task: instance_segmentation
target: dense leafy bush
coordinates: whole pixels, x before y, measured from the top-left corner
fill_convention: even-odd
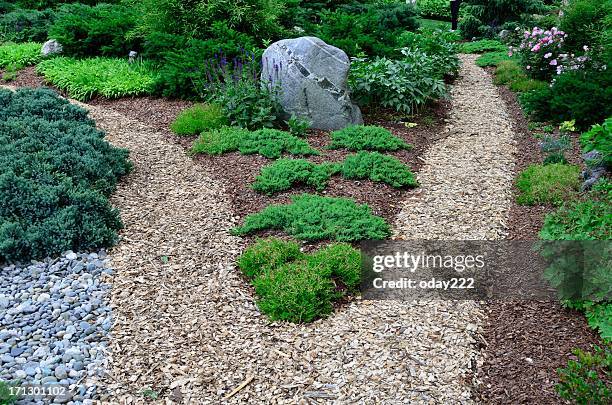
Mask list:
[[[416,56],[420,52],[425,53],[433,65],[435,77],[442,78],[449,76],[454,76],[458,73],[460,66],[460,62],[458,56],[458,47],[456,43],[458,37],[455,33],[439,30],[429,30],[419,29],[418,33],[406,32],[400,35],[397,42],[401,46],[404,57],[409,57],[413,55],[407,52],[413,52]]]
[[[511,60],[511,57],[509,56],[507,51],[498,51],[494,52],[488,52],[483,54],[478,58],[476,60],[476,64],[481,67],[493,66],[497,66],[500,62]]]
[[[14,42],[18,43],[25,42],[42,42],[46,40],[49,27],[54,20],[55,14],[50,10],[46,10],[42,11],[17,9],[10,12],[4,13],[0,9],[0,43],[5,42]]]
[[[277,192],[288,190],[293,186],[297,184],[303,184],[314,188],[318,191],[322,191],[326,186],[331,176],[339,170],[338,165],[326,163],[318,165],[303,159],[281,159],[270,165],[263,168],[252,185],[253,189],[259,192],[271,195]]]
[[[242,154],[260,154],[268,158],[273,159],[279,158],[284,152],[296,155],[317,155],[319,152],[309,146],[307,142],[286,132],[272,129],[263,129],[255,131],[249,131],[244,129],[231,127],[225,127],[218,130],[208,131],[203,132],[198,140],[193,144],[192,152],[212,155],[216,155],[238,150]]]
[[[389,56],[395,53],[397,38],[401,32],[415,30],[418,26],[415,9],[412,5],[403,3],[396,3],[374,4],[365,3],[356,5],[351,8],[344,7],[333,11],[324,10],[321,14],[321,20],[314,33],[327,43],[335,46],[345,51],[349,56],[357,56],[363,53],[370,55]]]
[[[565,46],[566,52],[579,54],[583,52],[583,47],[587,46],[593,49],[598,53],[603,52],[610,52],[610,45],[612,25],[612,1],[608,0],[571,0],[563,10],[563,15],[560,22],[560,28],[569,33]],[[601,49],[605,47],[609,49]]]
[[[418,10],[420,15],[424,17],[431,17],[435,19],[451,20],[450,2],[446,0],[418,0],[417,3]]]
[[[470,42],[466,42],[460,45],[460,51],[467,54],[474,53],[478,53],[491,52],[495,51],[498,52],[507,51],[508,47],[499,41],[490,39],[483,39],[479,40]]]
[[[0,68],[7,68],[18,69],[35,64],[42,60],[41,50],[42,44],[38,43],[22,43],[20,44],[8,44],[0,45]]]
[[[541,14],[546,12],[547,8],[541,0],[465,0],[462,6],[462,18],[459,27],[463,36],[468,39],[475,37],[488,37],[492,36],[504,28],[504,24],[512,22],[521,21],[526,15],[535,14]]]
[[[226,61],[241,56],[244,52],[255,48],[255,41],[249,36],[226,27],[219,23],[214,23],[211,28],[211,37],[204,40],[195,39],[177,35],[155,32],[149,34],[144,38],[143,57],[154,60],[159,62],[160,79],[158,83],[158,92],[167,97],[190,99],[202,98],[202,84],[207,83],[211,68],[210,63],[214,58],[218,64],[224,57]]]
[[[135,27],[136,14],[131,8],[118,5],[102,4],[93,7],[77,3],[64,5],[57,11],[55,20],[49,31],[49,37],[57,40],[63,47],[63,52],[70,56],[95,56],[99,55],[110,56],[121,56],[126,57],[130,51],[135,49],[138,45],[135,41],[128,39],[126,34]]]
[[[38,9],[38,10],[50,8],[56,8],[64,4],[75,3],[80,3],[88,5],[95,5],[99,3],[106,3],[110,4],[117,3],[121,2],[123,0],[16,0],[15,2],[17,6],[24,8],[31,9]]]
[[[377,152],[361,152],[347,157],[343,163],[341,168],[341,172],[343,176],[349,179],[369,179],[376,182],[383,182],[395,187],[416,187],[418,184],[413,174],[407,166],[400,162],[397,158],[381,154]]]
[[[243,226],[234,228],[232,232],[237,235],[245,235],[262,230],[271,229],[281,230],[299,239],[308,240],[316,240],[357,241],[370,239],[375,240],[383,239],[391,234],[389,226],[382,218],[372,215],[371,210],[367,205],[358,205],[351,199],[325,197],[314,195],[304,194],[292,197],[292,203],[287,205],[271,205],[258,213],[247,216]]]
[[[521,62],[531,77],[542,80],[548,80],[554,75],[558,74],[562,71],[564,59],[568,57],[563,52],[563,46],[566,36],[565,32],[556,29],[546,30],[535,27],[530,31],[525,31],[523,40],[521,44],[518,48],[511,48],[510,55],[514,52],[519,53]]]
[[[612,115],[612,69],[601,71],[576,71],[566,72],[558,76],[550,87],[543,87],[537,90],[524,93],[519,98],[525,112],[537,121],[544,121],[561,122],[575,119],[578,126],[584,129],[591,125],[599,123],[608,117]]]
[[[128,0],[141,16],[137,31],[145,35],[154,32],[181,35],[191,38],[206,39],[214,35],[213,28],[215,23],[249,35],[261,41],[265,39],[277,39],[283,31],[278,23],[278,18],[283,12],[283,1],[279,0],[146,0]]]
[[[518,203],[524,205],[533,205],[550,203],[559,204],[570,197],[579,190],[580,185],[579,176],[581,167],[561,164],[551,164],[549,165],[531,165],[518,176],[517,183],[517,187],[521,193],[517,198]]]
[[[604,405],[612,402],[612,389],[609,383],[612,372],[612,347],[609,344],[602,349],[596,346],[594,353],[588,353],[576,348],[573,352],[577,359],[575,360],[569,360],[566,368],[561,368],[557,370],[560,382],[555,387],[560,397],[573,403],[581,404],[600,405]]]
[[[403,149],[411,149],[410,145],[400,138],[395,136],[388,130],[384,128],[375,126],[350,126],[340,130],[334,131],[330,134],[331,138],[331,142],[328,148],[335,149],[344,148],[357,151],[363,150],[386,151],[393,151]]]
[[[608,168],[612,168],[612,117],[605,119],[603,124],[594,125],[590,130],[582,134],[580,140],[584,152],[589,152],[595,150],[599,151],[602,155],[603,162]]]
[[[70,104],[49,90],[23,89],[16,93],[0,90],[0,260],[28,260],[32,258],[40,259],[70,249],[77,251],[88,251],[112,244],[116,239],[116,232],[121,226],[118,212],[110,206],[107,197],[115,188],[118,178],[129,171],[130,165],[126,159],[128,152],[111,146],[104,139],[104,134],[96,129],[94,122],[87,118],[86,111]]]
[[[78,59],[66,57],[57,57],[41,62],[37,67],[37,71],[43,75],[46,80],[59,88],[68,92],[71,97],[81,101],[87,101],[95,95],[99,95],[109,98],[116,98],[149,94],[153,93],[157,78],[157,74],[148,63],[141,62],[129,63],[126,59],[104,58]]]
[[[198,135],[206,130],[219,129],[227,124],[227,118],[221,107],[215,104],[197,104],[184,110],[178,115],[176,119],[171,125],[171,130],[178,135]]]

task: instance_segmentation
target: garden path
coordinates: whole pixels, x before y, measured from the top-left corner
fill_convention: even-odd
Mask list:
[[[243,246],[241,240],[228,234],[237,221],[232,215],[224,189],[185,154],[184,150],[151,128],[108,109],[84,105],[113,144],[130,149],[135,171],[122,181],[111,202],[120,210],[125,225],[120,243],[109,252],[116,270],[111,300],[115,319],[109,350],[108,401],[145,402],[142,392],[147,388],[176,403],[300,403],[335,400],[339,403],[472,403],[472,381],[479,357],[479,331],[484,317],[482,309],[474,302],[423,301],[418,303],[355,300],[328,318],[306,325],[272,324],[257,311],[252,291],[232,263]],[[396,238],[443,239],[501,239],[511,193],[513,147],[510,120],[492,82],[483,70],[474,65],[474,56],[462,56],[464,67],[452,91],[453,107],[446,134],[423,156],[426,162],[419,175],[423,192],[402,211],[396,224]]]

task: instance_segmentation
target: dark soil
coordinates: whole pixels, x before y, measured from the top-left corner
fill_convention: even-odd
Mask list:
[[[519,302],[498,301],[488,304],[488,322],[484,329],[485,349],[485,361],[478,374],[482,384],[480,388],[480,399],[489,404],[558,404],[563,402],[556,393],[554,387],[558,382],[556,368],[567,366],[573,348],[589,349],[599,342],[598,334],[588,327],[584,315],[576,311],[563,308],[559,302],[523,301]],[[544,160],[539,151],[538,141],[528,129],[528,124],[514,93],[505,87],[498,87],[513,119],[518,147],[516,175],[531,164],[539,164]],[[546,213],[553,211],[554,207],[528,207],[512,204],[509,223],[510,240],[537,240]],[[580,154],[577,139],[574,139],[574,149],[566,154],[570,163],[580,164]]]

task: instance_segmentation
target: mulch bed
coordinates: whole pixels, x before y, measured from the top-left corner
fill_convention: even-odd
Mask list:
[[[573,348],[589,349],[600,341],[597,333],[588,327],[584,314],[564,308],[557,302],[524,301],[518,302],[498,301],[488,304],[488,323],[484,326],[485,361],[479,372],[479,378],[482,382],[480,389],[480,399],[490,404],[514,404],[521,403],[556,404],[564,402],[557,396],[554,386],[558,383],[556,368],[565,367]],[[543,162],[537,141],[528,129],[528,124],[514,93],[505,87],[498,87],[513,119],[518,149],[516,170],[517,174],[531,164]],[[520,206],[514,203],[511,209],[509,223],[510,240],[537,240],[546,213],[551,212],[553,207],[532,207]],[[575,139],[573,150],[566,154],[570,163],[581,164],[579,145]]]
[[[206,171],[222,181],[228,194],[232,199],[234,214],[241,218],[247,215],[261,210],[271,204],[284,204],[290,202],[291,196],[302,193],[315,193],[315,190],[307,187],[295,187],[288,191],[269,196],[252,191],[251,185],[262,168],[274,162],[259,155],[243,155],[235,152],[217,156],[198,155],[193,158],[205,167]],[[451,104],[446,101],[435,104],[428,111],[428,115],[412,117],[411,121],[417,123],[416,127],[408,129],[403,118],[392,115],[389,111],[363,112],[366,124],[383,126],[412,145],[412,149],[407,151],[387,152],[409,166],[416,175],[423,163],[419,158],[429,145],[444,134],[445,120]],[[418,189],[397,189],[385,184],[368,181],[347,180],[334,175],[321,195],[352,198],[358,203],[367,203],[372,209],[374,214],[382,216],[392,225],[401,208],[400,202],[407,200],[410,193],[418,193]],[[188,151],[196,137],[178,137],[169,130],[169,126],[181,110],[192,104],[188,102],[149,97],[114,100],[94,99],[89,104],[105,106],[155,128],[165,135],[173,142],[180,143]],[[311,129],[307,138],[309,144],[322,152],[321,156],[307,157],[311,161],[317,163],[328,161],[338,162],[354,152],[343,150],[327,150],[323,148],[331,141],[327,132]],[[272,236],[281,236],[281,233],[271,231],[259,233],[257,237]],[[305,250],[310,250],[322,244],[304,244]],[[247,237],[249,242],[256,237]]]

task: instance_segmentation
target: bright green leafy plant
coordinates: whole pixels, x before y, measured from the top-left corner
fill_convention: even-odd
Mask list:
[[[293,135],[301,137],[305,137],[309,128],[311,127],[312,123],[305,119],[297,117],[293,114],[286,123],[289,129],[289,132]]]
[[[562,164],[550,164],[548,165],[531,165],[518,176],[516,185],[520,192],[517,198],[518,203],[524,205],[534,205],[550,203],[555,204],[560,204],[567,199],[572,197],[579,190],[580,184],[579,176],[581,167]]]
[[[299,323],[313,321],[332,312],[334,301],[349,293],[356,292],[360,282],[361,258],[359,251],[344,243],[335,243],[310,254],[302,253],[295,242],[289,242],[274,238],[270,238],[258,241],[246,250],[238,260],[238,266],[247,277],[252,280],[258,297],[258,307],[272,319]]]
[[[577,360],[569,360],[567,366],[557,370],[560,382],[555,387],[560,397],[573,403],[589,405],[604,405],[612,402],[612,389],[610,386],[610,379],[612,376],[612,347],[609,345],[603,348],[595,347],[594,353],[589,353],[578,349],[572,350]]]
[[[0,68],[7,68],[20,69],[27,66],[34,65],[43,59],[41,52],[42,44],[29,42],[30,43],[12,44],[8,44],[0,45]]]
[[[38,63],[37,71],[42,74],[47,81],[61,89],[67,91],[70,96],[80,101],[86,101],[96,95],[100,95],[109,99],[150,94],[154,91],[158,75],[149,64],[142,62],[130,63],[125,59],[105,58],[77,59],[66,57],[58,57]]]
[[[116,231],[122,227],[118,211],[109,204],[108,197],[114,190],[119,178],[129,172],[131,166],[127,159],[128,151],[113,147],[104,140],[104,133],[98,131],[84,109],[72,105],[49,90],[39,89],[23,89],[14,93],[0,89],[0,261],[24,261],[32,259],[42,259],[49,255],[55,255],[67,250],[89,251],[112,245],[117,239]]]
[[[213,104],[197,104],[184,110],[178,115],[176,119],[171,125],[171,129],[175,134],[185,136],[198,135],[204,131],[209,130],[217,129],[228,124],[227,119],[223,110],[220,106]]]
[[[407,166],[400,162],[397,158],[381,154],[377,152],[366,152],[362,151],[354,155],[348,156],[343,163],[341,169],[342,175],[348,179],[369,179],[376,182],[383,182],[395,187],[416,187],[418,184],[413,174]]]
[[[357,151],[364,150],[387,151],[394,151],[402,149],[410,149],[411,145],[408,144],[402,139],[393,135],[390,131],[384,128],[376,126],[350,126],[341,130],[335,131],[330,134],[331,138],[330,149],[335,149],[344,148]]]
[[[259,231],[269,229],[281,230],[299,239],[306,240],[332,240],[349,242],[369,239],[376,240],[383,239],[391,234],[389,226],[382,218],[372,215],[371,209],[366,205],[358,205],[352,199],[325,197],[314,195],[304,194],[292,197],[292,203],[287,205],[271,205],[258,213],[247,216],[242,226],[233,229],[232,233],[236,235],[245,235]]]
[[[602,154],[602,161],[608,168],[612,167],[612,117],[605,119],[604,124],[596,124],[588,131],[582,134],[580,140],[584,152],[588,152],[596,150]]]

